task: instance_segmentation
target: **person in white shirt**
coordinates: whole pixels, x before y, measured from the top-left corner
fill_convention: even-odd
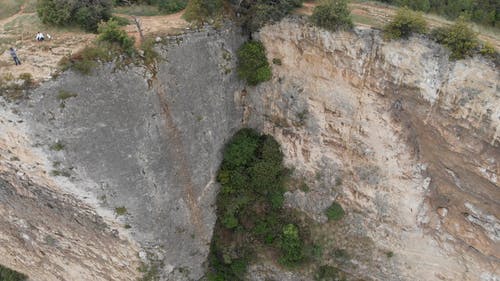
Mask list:
[[[38,32],[36,36],[36,40],[38,41],[42,41],[44,40],[44,36],[43,33],[39,32]]]

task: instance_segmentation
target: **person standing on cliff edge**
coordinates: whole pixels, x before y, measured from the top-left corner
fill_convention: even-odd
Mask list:
[[[21,63],[16,53],[15,49],[11,47],[9,50],[10,51],[10,55],[11,55],[16,65],[21,65]]]

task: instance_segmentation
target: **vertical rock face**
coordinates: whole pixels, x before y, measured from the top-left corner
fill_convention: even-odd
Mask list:
[[[67,71],[56,80],[44,84],[32,93],[29,100],[18,105],[7,104],[5,111],[15,111],[15,121],[24,120],[19,125],[3,120],[2,129],[10,125],[19,136],[2,135],[3,162],[8,162],[11,157],[23,158],[20,163],[27,163],[22,154],[35,153],[42,159],[33,169],[13,166],[0,195],[0,210],[13,216],[7,221],[11,231],[0,230],[2,246],[0,264],[11,265],[33,277],[45,271],[44,280],[135,280],[137,276],[138,258],[151,260],[158,265],[162,280],[199,279],[204,273],[203,264],[206,259],[215,217],[213,206],[215,193],[214,176],[219,164],[223,145],[241,123],[241,110],[234,104],[234,95],[242,89],[232,70],[235,66],[235,50],[243,40],[235,28],[216,30],[208,30],[168,39],[157,47],[162,59],[154,67],[154,75],[140,66],[117,69],[111,65],[100,67],[90,77]],[[59,210],[52,219],[59,222],[53,228],[66,236],[75,235],[85,236],[82,246],[89,242],[89,252],[95,246],[99,251],[90,256],[82,255],[73,262],[82,265],[81,276],[92,273],[95,278],[73,277],[72,268],[57,264],[58,260],[73,259],[56,246],[46,262],[48,267],[29,268],[35,260],[30,247],[8,242],[25,232],[15,222],[23,219],[27,225],[37,225],[36,211],[22,210],[27,203],[22,191],[14,188],[16,169],[27,176],[41,174],[40,179],[29,179],[45,183],[44,188],[52,188],[54,195],[32,196],[30,200],[39,200]],[[120,250],[121,241],[103,230],[94,229],[102,224],[98,218],[94,224],[82,222],[81,229],[71,228],[72,214],[82,208],[95,209],[90,218],[104,216],[117,234],[136,242],[142,248],[123,246],[132,254],[126,258],[112,253]],[[120,260],[114,264],[107,264],[109,271],[100,271],[91,267],[101,259]],[[125,262],[131,263],[118,275],[111,274],[120,271]],[[74,199],[67,202],[61,198],[63,193]],[[17,262],[11,263],[12,256],[23,257],[27,259],[16,258]],[[31,240],[37,248],[43,242]],[[28,227],[27,236],[35,231]],[[47,208],[38,207],[44,215]],[[28,190],[29,184],[19,184]],[[36,190],[41,193],[43,189],[37,185]],[[11,151],[14,145],[20,150]]]
[[[235,52],[244,39],[235,29],[207,30],[168,39],[156,47],[162,58],[153,68],[131,66],[120,69],[106,64],[87,77],[69,71],[29,93],[29,100],[14,103],[1,102],[0,112],[0,263],[28,274],[34,280],[136,280],[141,260],[156,263],[162,280],[197,280],[202,277],[215,217],[214,207],[216,188],[214,181],[224,143],[241,126],[253,126],[276,137],[282,146],[287,162],[310,187],[308,192],[298,190],[287,192],[287,205],[304,211],[320,224],[311,228],[312,237],[324,248],[322,263],[334,264],[360,280],[498,280],[500,225],[499,219],[500,99],[498,67],[480,58],[449,62],[443,48],[422,38],[413,38],[408,41],[384,42],[377,31],[359,29],[351,33],[332,33],[312,27],[296,18],[263,28],[257,36],[266,46],[269,60],[279,58],[283,64],[273,66],[273,80],[248,89],[235,77]],[[313,280],[308,270],[289,272],[268,264],[255,264],[249,278],[253,280]],[[340,222],[327,223],[323,212],[335,199],[342,204],[348,215]]]
[[[279,58],[283,65],[273,67],[274,79],[244,93],[245,122],[275,136],[283,146],[286,160],[312,187],[310,192],[295,191],[288,194],[288,205],[301,209],[320,222],[326,221],[323,212],[335,198],[349,212],[345,220],[334,225],[328,224],[311,232],[323,244],[328,255],[335,256],[334,249],[345,249],[350,255],[349,261],[341,263],[340,267],[354,276],[369,280],[499,280],[500,200],[499,177],[500,141],[500,73],[494,64],[479,57],[450,63],[446,51],[440,46],[422,38],[413,38],[408,41],[384,42],[378,31],[358,29],[354,32],[329,33],[294,18],[263,28],[257,37],[265,44],[269,60]],[[260,280],[269,277],[280,278],[275,269],[264,270],[257,265],[253,279]],[[289,280],[309,280],[305,276]]]

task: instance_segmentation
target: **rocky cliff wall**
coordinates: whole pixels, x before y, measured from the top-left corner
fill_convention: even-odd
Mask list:
[[[283,64],[273,66],[273,80],[241,94],[247,123],[275,136],[282,145],[287,163],[296,168],[296,176],[303,179],[312,188],[307,193],[299,190],[288,193],[288,204],[304,211],[321,223],[326,221],[323,212],[333,200],[339,201],[349,213],[341,223],[327,223],[313,229],[315,239],[325,247],[324,260],[364,280],[499,280],[500,194],[498,178],[500,153],[500,73],[494,63],[478,57],[454,62],[448,61],[446,49],[424,38],[412,38],[406,41],[384,42],[379,31],[367,29],[333,33],[316,28],[301,19],[289,19],[262,29],[257,37],[266,45],[269,60],[277,57]],[[277,275],[275,269],[256,266],[255,281],[271,277],[283,280],[310,280],[310,275]],[[344,249],[348,257],[337,254]]]
[[[282,65],[273,65],[273,79],[254,88],[246,88],[235,76],[235,51],[244,39],[235,29],[206,30],[164,40],[157,48],[163,59],[151,69],[134,65],[119,69],[111,65],[103,65],[90,76],[69,72],[29,93],[26,101],[3,103],[0,109],[0,263],[27,273],[36,280],[134,280],[141,274],[135,270],[141,261],[159,265],[161,280],[197,280],[202,276],[214,222],[215,176],[224,142],[241,126],[251,126],[273,135],[281,143],[288,165],[295,168],[295,178],[308,184],[309,192],[297,189],[287,193],[287,204],[304,211],[317,222],[311,229],[312,238],[325,249],[320,262],[334,265],[349,273],[353,280],[499,280],[499,163],[500,121],[499,70],[481,57],[450,63],[443,48],[423,38],[412,38],[408,41],[384,42],[377,30],[357,29],[353,32],[332,33],[313,27],[299,19],[289,19],[265,28],[255,36],[265,43],[269,60],[280,58]],[[314,266],[307,265],[301,270],[287,271],[262,259],[248,276],[253,280],[312,280]],[[348,215],[340,222],[327,222],[323,212],[334,199],[343,205]]]
[[[243,39],[237,29],[229,27],[218,31],[209,29],[180,36],[167,38],[156,46],[161,58],[156,65],[149,67],[103,65],[87,76],[70,71],[30,92],[27,100],[17,103],[3,103],[1,128],[2,165],[11,165],[0,196],[2,214],[0,263],[13,267],[39,280],[137,280],[139,261],[155,263],[163,280],[198,280],[204,273],[203,263],[206,259],[215,217],[213,204],[216,190],[213,179],[219,164],[223,145],[241,124],[241,110],[234,102],[234,93],[241,90],[241,84],[232,70],[235,66],[235,51]],[[50,257],[40,258],[44,261],[33,266],[39,255],[32,250],[47,252],[43,239],[16,242],[24,236],[41,236],[32,228],[19,228],[19,219],[28,225],[43,225],[56,241]],[[38,185],[31,188],[46,196],[25,195],[23,191],[12,188],[20,179],[17,175],[23,175],[27,181]],[[77,214],[87,209],[92,210],[90,217],[96,221],[77,221],[75,229],[72,213]],[[73,257],[58,244],[66,244],[80,254]],[[52,217],[44,205],[56,206]],[[98,264],[107,257],[116,263]],[[68,241],[68,236],[83,236],[76,241]],[[127,251],[128,256],[118,255],[117,251]],[[107,220],[102,229],[100,216]],[[61,260],[68,260],[68,266],[60,265]],[[38,218],[40,212],[48,217]],[[76,271],[80,274],[76,278],[72,271]],[[45,189],[53,190],[50,196]],[[30,202],[35,206],[26,209]]]

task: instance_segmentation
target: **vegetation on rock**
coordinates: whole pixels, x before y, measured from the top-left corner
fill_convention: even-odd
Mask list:
[[[334,31],[339,30],[347,30],[352,28],[353,24],[350,11],[347,5],[348,1],[346,0],[324,0],[321,4],[315,7],[312,14],[311,19],[314,24],[323,28]]]
[[[258,41],[248,41],[239,48],[237,52],[238,61],[237,72],[240,78],[246,80],[249,85],[256,85],[262,82],[270,80],[272,75],[268,60],[267,59],[264,45]]]
[[[225,148],[223,159],[217,178],[222,187],[217,198],[217,212],[218,218],[214,232],[209,259],[209,280],[215,281],[232,280],[230,281],[243,280],[246,272],[248,263],[255,257],[255,250],[260,247],[264,247],[278,253],[280,263],[286,266],[293,266],[301,263],[305,259],[304,249],[305,245],[304,238],[305,234],[293,212],[283,207],[285,184],[285,178],[288,172],[283,165],[283,155],[277,142],[270,135],[261,135],[251,129],[242,129],[234,135]]]
[[[345,212],[342,207],[341,205],[336,202],[333,202],[330,207],[326,210],[326,214],[329,220],[338,220],[342,219],[345,214]]]
[[[27,280],[27,276],[14,270],[8,268],[1,265],[0,266],[0,280],[5,281],[22,281]]]
[[[437,28],[432,32],[432,36],[437,42],[442,44],[448,48],[451,52],[450,59],[462,59],[468,56],[472,56],[474,52],[478,50],[479,46],[479,40],[477,39],[477,35],[474,31],[473,32],[462,17],[456,23],[449,27],[445,27]]]
[[[126,32],[119,28],[119,24],[114,20],[112,19],[107,22],[100,23],[98,29],[99,35],[98,39],[99,41],[117,45],[122,50],[129,55],[131,55],[135,52],[134,45],[134,38],[128,36]]]
[[[379,0],[382,2],[402,6],[406,6],[412,9],[427,12],[435,13],[446,16],[450,19],[455,19],[461,16],[466,15],[476,22],[487,25],[498,27],[500,27],[500,1],[494,0],[455,0],[451,1],[443,0]]]
[[[384,30],[387,37],[393,39],[397,39],[401,38],[406,39],[414,33],[425,33],[427,29],[427,25],[422,13],[413,11],[405,7],[398,10],[397,13],[391,21],[391,22],[386,25]]]

